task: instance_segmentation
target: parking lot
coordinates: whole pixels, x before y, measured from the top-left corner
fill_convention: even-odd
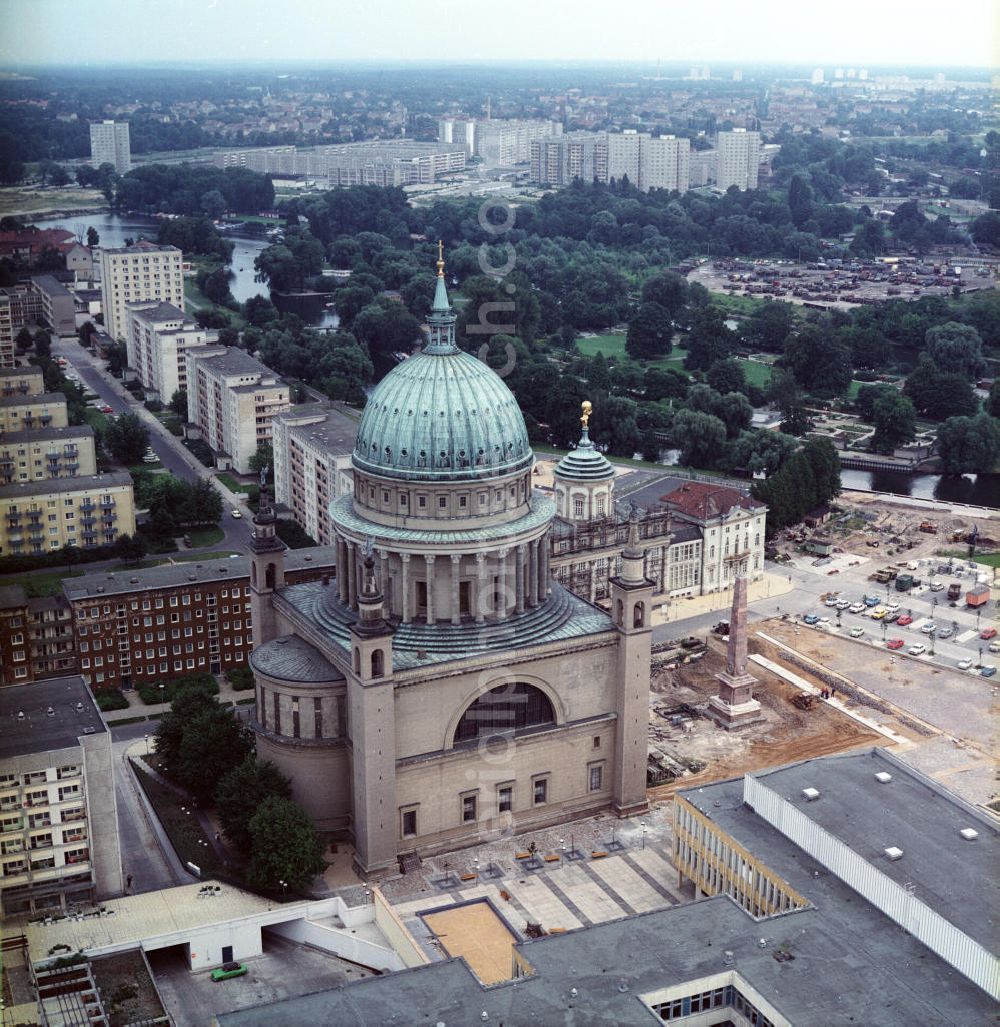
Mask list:
[[[149,953],[149,959],[156,983],[167,1011],[175,1023],[189,1027],[211,1023],[213,1013],[229,1012],[334,987],[370,975],[358,966],[312,948],[294,943],[270,934],[264,930],[264,955],[245,961],[250,973],[244,976],[214,983],[208,973],[191,973],[178,947]]]

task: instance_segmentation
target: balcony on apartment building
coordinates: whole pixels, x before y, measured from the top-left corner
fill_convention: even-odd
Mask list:
[[[96,510],[96,504],[92,500],[86,499],[80,503],[80,509],[85,512],[88,512]]]

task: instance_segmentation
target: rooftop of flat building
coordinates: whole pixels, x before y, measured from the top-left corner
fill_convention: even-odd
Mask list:
[[[167,252],[181,254],[181,249],[171,245],[161,245],[145,239],[141,239],[129,246],[115,247],[103,247],[101,252],[105,254],[118,255],[139,254],[157,252]]]
[[[189,315],[175,305],[165,301],[137,301],[126,303],[126,309],[132,316],[151,323],[180,320],[190,323],[193,328],[197,324]]]
[[[162,589],[201,583],[215,582],[248,578],[250,563],[248,556],[240,556],[202,561],[188,561],[148,568],[126,569],[113,572],[95,572],[63,580],[63,592],[72,602],[151,589]],[[333,567],[336,557],[336,546],[317,546],[285,552],[284,563],[286,572],[315,566],[320,569]]]
[[[302,444],[307,444],[325,449],[335,455],[349,455],[353,452],[358,432],[358,423],[334,407],[318,403],[294,408],[277,416],[289,423],[289,434]],[[295,423],[304,416],[311,419],[306,423]]]
[[[753,775],[810,819],[816,825],[899,884],[912,887],[914,896],[987,948],[996,945],[1000,920],[1000,885],[996,873],[1000,829],[993,820],[936,783],[878,748],[820,758]],[[814,862],[795,846],[789,853],[787,839],[744,805],[742,779],[680,793],[695,806],[800,891],[803,886],[791,877]],[[818,797],[807,801],[801,792],[809,787],[818,791]],[[969,827],[979,835],[970,842],[959,833]],[[901,850],[902,856],[894,860],[885,855],[888,848]],[[882,783],[875,774],[890,774],[891,780]]]
[[[32,277],[34,282],[43,292],[50,296],[58,296],[72,298],[68,289],[52,275],[41,275]]]
[[[991,998],[865,903],[850,904],[846,895],[824,892],[822,905],[763,921],[754,920],[725,895],[518,943],[514,947],[533,973],[488,987],[480,983],[464,960],[455,958],[352,983],[312,994],[216,1015],[220,1027],[263,1027],[278,1023],[468,1023],[471,1019],[496,1024],[649,1025],[661,1021],[650,1007],[663,989],[674,988],[675,996],[695,995],[731,984],[751,1001],[764,1002],[792,1024],[970,1024],[985,1021],[995,1012]],[[711,1022],[729,1020],[723,1007]]]
[[[201,354],[196,347],[188,351],[198,362],[199,366],[207,366],[210,371],[223,375],[244,374],[257,374],[272,376],[276,373],[245,351],[235,346],[225,347],[223,351],[219,352],[220,347],[216,345],[204,348],[211,351]]]
[[[107,729],[92,694],[81,676],[77,675],[20,685],[15,685],[0,689],[0,759],[70,748],[85,734],[104,733]]]
[[[17,609],[25,607],[27,603],[27,597],[25,589],[20,585],[2,585],[0,588],[0,610],[5,609]]]
[[[13,432],[0,433],[0,445],[86,437],[94,437],[94,429],[89,425],[71,425],[73,426],[35,429]]]
[[[0,486],[0,500],[8,500],[28,497],[34,495],[73,492],[95,492],[105,489],[132,485],[132,478],[128,472],[112,472],[105,474],[42,480]]]
[[[6,407],[21,406],[42,406],[54,404],[66,404],[67,398],[63,392],[54,392],[35,395],[20,395],[0,397],[0,406]]]
[[[43,378],[43,373],[40,367],[34,366],[21,367],[0,368],[0,379],[32,377]]]

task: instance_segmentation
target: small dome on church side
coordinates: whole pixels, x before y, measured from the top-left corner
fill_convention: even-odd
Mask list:
[[[584,402],[581,420],[583,425],[582,436],[576,448],[565,455],[554,468],[554,477],[567,480],[586,482],[596,482],[612,479],[615,474],[614,468],[604,455],[596,448],[589,435],[589,419],[592,408],[590,402]]]
[[[364,410],[353,456],[354,467],[372,474],[415,480],[478,480],[529,469],[534,461],[525,424],[517,401],[502,379],[486,364],[458,348],[454,341],[455,316],[448,300],[443,274],[439,274],[433,308],[428,319],[432,337],[423,351],[396,366],[373,391]]]

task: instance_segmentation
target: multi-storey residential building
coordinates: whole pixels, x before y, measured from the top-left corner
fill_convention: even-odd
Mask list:
[[[122,534],[135,534],[135,520],[132,480],[127,472],[0,485],[0,555],[41,553],[67,546],[89,548],[112,543]]]
[[[11,300],[4,290],[0,290],[0,368],[6,369],[14,367],[14,340],[15,332],[13,326],[13,316]]]
[[[40,296],[41,316],[41,323],[59,336],[68,336],[76,334],[75,303],[73,296],[63,284],[51,275],[42,275],[32,278],[30,288]]]
[[[724,192],[734,184],[740,191],[757,188],[760,159],[761,136],[759,132],[737,128],[730,131],[720,131],[718,135],[717,150],[716,182],[717,188]]]
[[[114,165],[117,174],[123,175],[131,170],[130,135],[128,122],[116,122],[111,119],[90,124],[91,162],[96,168],[106,163]]]
[[[657,189],[675,190],[683,193],[687,191],[689,183],[690,140],[672,135],[661,135],[643,139],[640,149],[639,187],[642,192]]]
[[[530,162],[532,141],[560,135],[563,126],[558,122],[538,120],[503,119],[479,121],[475,123],[475,152],[487,168],[511,166]]]
[[[607,170],[608,180],[620,181],[627,177],[631,184],[638,187],[640,182],[641,148],[643,141],[649,138],[648,133],[640,133],[631,128],[620,133],[607,133]]]
[[[14,397],[37,396],[42,394],[44,390],[44,379],[42,369],[36,366],[14,367],[0,369],[0,398]]]
[[[184,298],[181,250],[172,246],[159,246],[144,239],[131,246],[101,249],[102,303],[105,327],[110,336],[119,341],[126,341],[126,304],[135,302],[162,301],[184,310]]]
[[[97,474],[94,433],[90,425],[59,428],[45,428],[20,432],[0,433],[0,484],[92,475]]]
[[[15,394],[0,396],[0,433],[27,431],[42,428],[59,428],[68,426],[67,402],[64,393],[34,393],[22,394],[19,388]]]
[[[278,147],[256,150],[240,150],[217,154],[214,163],[219,167],[244,167],[262,173],[310,177],[324,179],[330,187],[370,184],[382,187],[433,183],[440,175],[465,170],[466,152],[463,146],[405,140],[386,140],[333,145],[302,151],[293,147]]]
[[[578,179],[585,182],[607,182],[607,138],[605,133],[574,132],[557,136],[532,140],[530,150],[531,180],[545,184],[567,185]]]
[[[275,373],[240,348],[220,346],[200,346],[185,352],[188,401],[188,421],[201,429],[203,438],[216,454],[218,467],[232,467],[241,474],[250,472],[250,461],[260,445],[271,442],[273,418],[290,407],[289,388]]]
[[[0,586],[0,685],[22,684],[46,678],[74,673],[78,670],[71,608],[62,595],[28,598],[22,586]]]
[[[187,388],[187,366],[184,352],[190,347],[201,346],[216,340],[217,334],[201,327],[181,309],[170,302],[129,302],[125,308],[125,333],[129,366],[135,369],[139,380],[148,392],[154,393],[165,403],[169,402],[175,391]]]
[[[335,408],[325,404],[311,404],[293,408],[275,417],[273,423],[274,480],[276,501],[290,509],[294,518],[312,538],[323,545],[330,544],[333,539],[328,507],[332,501],[353,491],[351,457],[357,432],[357,423]]]
[[[467,158],[473,156],[475,152],[476,120],[472,118],[443,118],[438,121],[438,142],[449,144],[456,143],[464,146]]]
[[[0,791],[0,888],[4,916],[54,911],[93,905],[96,901],[122,894],[123,886],[110,734],[89,690],[79,675],[0,690]]]
[[[72,610],[79,671],[93,688],[128,688],[198,672],[218,673],[244,665],[252,649],[249,560],[242,557],[114,572],[97,572],[63,580],[63,592]],[[295,581],[312,581],[331,574],[336,555],[333,546],[290,551],[286,561],[286,575]]]

